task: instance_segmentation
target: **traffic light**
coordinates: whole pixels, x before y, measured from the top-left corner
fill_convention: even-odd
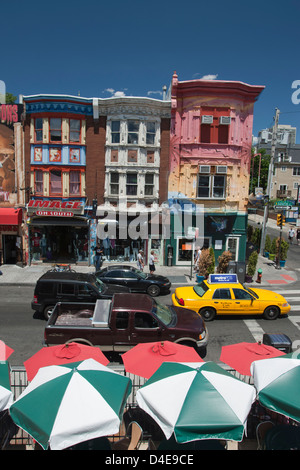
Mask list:
[[[277,226],[282,226],[283,218],[282,214],[277,214]]]
[[[277,214],[277,226],[280,226],[281,227],[285,225],[285,216],[282,214]]]

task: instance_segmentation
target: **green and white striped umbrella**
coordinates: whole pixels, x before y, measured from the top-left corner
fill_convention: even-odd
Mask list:
[[[7,361],[1,361],[0,364],[0,411],[2,411],[8,408],[9,408],[13,401],[13,395],[11,390],[10,381],[9,366]]]
[[[130,379],[112,370],[92,359],[88,359],[81,362],[57,366],[49,366],[40,369],[32,381],[20,396],[10,408],[10,414],[15,423],[27,432],[45,449],[49,446],[54,450],[59,450],[90,439],[117,433],[119,428],[125,404],[132,387]]]
[[[156,421],[163,431],[167,439],[174,433],[177,442],[182,443],[200,439],[224,439],[242,441],[247,418],[256,395],[254,387],[239,380],[213,362],[199,363],[195,369],[192,365],[176,363],[163,363],[162,365],[136,394],[138,404]]]
[[[292,353],[282,356],[253,362],[251,366],[251,372],[258,395],[258,399],[262,405],[271,410],[277,412],[300,422],[300,394],[299,390],[300,380],[300,361],[296,353]]]

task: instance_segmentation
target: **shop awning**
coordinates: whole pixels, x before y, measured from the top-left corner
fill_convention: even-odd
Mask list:
[[[22,209],[6,208],[0,208],[0,225],[18,225],[22,223]]]

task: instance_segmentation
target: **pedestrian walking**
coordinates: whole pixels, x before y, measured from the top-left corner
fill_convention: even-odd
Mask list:
[[[137,266],[140,271],[143,271],[144,266],[143,251],[141,250],[139,250],[137,262]]]
[[[149,259],[149,266],[150,274],[153,274],[155,271],[155,266],[154,255],[154,251],[151,251],[151,253]]]
[[[300,229],[297,229],[297,235],[296,233],[297,243],[299,246],[300,242]]]
[[[290,243],[292,244],[293,243],[293,239],[295,235],[295,231],[293,227],[290,227],[288,234],[288,238]]]
[[[197,251],[195,252],[194,263],[194,271],[198,271],[198,265],[199,261],[202,251],[199,246],[198,248],[197,246]]]
[[[95,253],[94,258],[94,263],[96,272],[99,271],[102,265],[103,261],[102,256],[103,258],[103,250],[98,243],[97,245],[94,249]]]

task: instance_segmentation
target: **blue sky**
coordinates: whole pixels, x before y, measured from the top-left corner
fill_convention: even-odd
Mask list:
[[[50,2],[15,0],[11,2],[1,0],[0,5],[0,24],[1,46],[0,79],[5,82],[7,91],[16,95],[22,94],[53,93],[77,95],[88,97],[109,97],[116,93],[131,96],[149,96],[160,99],[163,85],[169,86],[173,71],[177,71],[179,80],[189,80],[212,74],[221,80],[236,80],[266,87],[255,106],[253,135],[257,135],[260,129],[272,126],[276,107],[280,109],[279,123],[297,127],[297,143],[300,143],[300,104],[292,103],[292,93],[300,103],[299,29],[300,5],[299,0],[286,0],[280,3],[269,0],[216,0],[212,2],[201,0],[153,0],[146,2],[139,0],[116,1],[90,0],[54,0]],[[292,87],[292,83],[299,79],[299,94]]]

